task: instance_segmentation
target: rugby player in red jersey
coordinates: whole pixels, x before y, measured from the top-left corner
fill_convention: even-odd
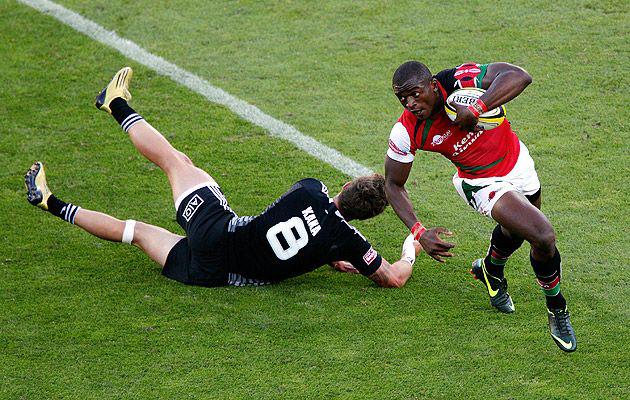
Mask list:
[[[417,150],[441,153],[457,167],[453,183],[459,195],[478,212],[495,220],[497,224],[491,235],[490,247],[485,257],[475,260],[472,265],[471,273],[486,286],[492,306],[505,313],[513,313],[514,306],[507,289],[504,267],[510,255],[520,247],[525,239],[531,244],[530,260],[538,282],[546,297],[550,332],[555,342],[562,350],[569,352],[576,350],[576,337],[570,322],[565,299],[560,291],[561,261],[552,224],[541,211],[541,188],[534,165],[527,148],[514,133],[507,119],[498,127],[484,131],[476,128],[479,115],[508,102],[520,94],[533,80],[523,68],[503,62],[487,64],[467,63],[432,75],[427,66],[417,61],[407,61],[394,72],[392,85],[394,93],[405,109],[391,131],[385,166],[385,187],[389,202],[395,211],[429,255],[440,262],[453,255],[449,250],[455,246],[443,240],[439,235],[451,235],[445,228],[426,229],[417,217],[405,187]],[[484,88],[486,92],[471,106],[457,106],[457,118],[451,122],[444,109],[445,98],[455,90],[468,87]]]

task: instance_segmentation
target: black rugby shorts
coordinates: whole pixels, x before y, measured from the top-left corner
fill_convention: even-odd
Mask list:
[[[185,230],[187,237],[180,240],[170,251],[161,274],[169,278],[189,285],[208,286],[222,286],[227,284],[228,273],[225,264],[225,235],[228,222],[236,215],[230,208],[223,194],[218,186],[210,183],[199,185],[186,192],[178,199],[179,203],[177,210],[177,222]]]

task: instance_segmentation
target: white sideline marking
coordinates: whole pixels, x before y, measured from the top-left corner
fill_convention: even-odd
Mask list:
[[[223,90],[212,85],[202,78],[179,67],[147,51],[132,41],[120,37],[113,31],[109,31],[98,24],[56,3],[46,0],[17,0],[20,2],[53,17],[76,30],[101,43],[118,51],[125,56],[162,75],[169,77],[174,81],[205,97],[209,101],[226,107],[243,119],[265,129],[270,136],[287,140],[300,149],[350,176],[355,177],[374,173],[370,169],[356,162],[333,149],[302,133],[292,126],[268,115],[256,107],[231,95]]]

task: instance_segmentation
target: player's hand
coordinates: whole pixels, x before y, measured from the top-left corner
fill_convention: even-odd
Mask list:
[[[455,120],[452,122],[461,128],[469,132],[477,131],[482,130],[477,127],[478,120],[473,113],[469,110],[467,106],[462,105],[458,104],[453,104],[457,111],[457,115]]]
[[[329,264],[329,265],[339,272],[352,273],[359,273],[359,272],[350,262],[344,261],[334,261]]]
[[[439,235],[452,236],[452,232],[442,227],[437,227],[427,230],[419,239],[419,243],[427,254],[436,260],[442,263],[446,261],[442,257],[452,257],[453,255],[449,250],[456,246],[451,243],[443,241]]]

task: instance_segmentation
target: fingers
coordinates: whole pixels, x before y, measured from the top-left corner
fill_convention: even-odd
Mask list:
[[[434,251],[445,251],[455,247],[455,244],[441,240],[438,236],[437,238],[433,244],[435,248]]]
[[[431,257],[440,262],[446,262],[443,258],[448,257],[452,257],[454,254],[449,251],[451,249],[455,247],[455,244],[443,241],[439,239],[432,244],[432,248],[427,252]]]
[[[478,120],[474,118],[472,119],[463,117],[461,118],[456,118],[453,122],[462,129],[467,131],[469,132],[474,131],[477,125],[478,121]]]
[[[434,229],[437,234],[443,234],[447,236],[452,236],[453,234],[451,231],[446,228],[442,227],[436,227]]]
[[[444,258],[452,257],[453,255],[449,250],[455,247],[455,244],[447,242],[441,239],[440,235],[449,236],[453,236],[453,233],[449,230],[443,227],[437,227],[429,230],[422,236],[420,244],[427,254],[437,261],[442,263],[445,262]]]
[[[440,262],[444,263],[445,261],[443,258],[443,257],[448,258],[452,257],[455,255],[453,253],[446,251],[436,251],[429,255],[433,258]]]
[[[457,112],[457,115],[453,123],[462,129],[470,132],[479,130],[477,127],[477,123],[478,119],[469,111],[467,106],[457,104],[453,104]]]
[[[448,249],[455,247],[455,244],[441,240],[440,236],[438,235],[442,235],[450,237],[454,235],[451,231],[445,228],[441,227],[436,227],[438,228],[435,228],[436,235],[436,239],[435,244],[438,246],[442,247],[447,250]]]
[[[451,249],[455,247],[455,244],[448,242],[440,241],[442,242],[437,243],[437,245],[441,247],[443,250],[447,250]]]
[[[457,110],[455,111],[458,111],[463,108],[464,108],[468,107],[461,104],[453,102],[449,104],[452,106]]]
[[[440,257],[439,255],[435,254],[431,254],[431,257],[437,261],[441,263],[445,263],[445,260]]]

